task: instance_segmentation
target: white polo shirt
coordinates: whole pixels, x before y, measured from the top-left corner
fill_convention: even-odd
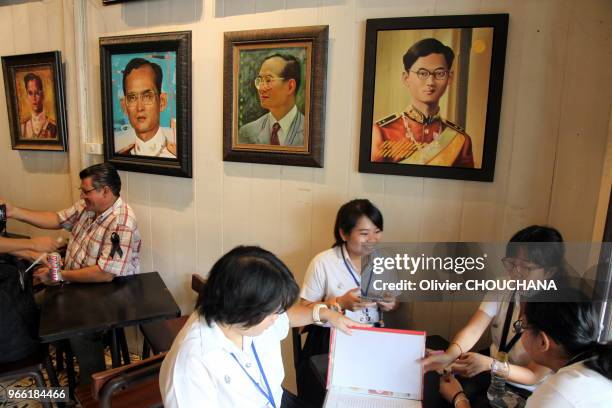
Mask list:
[[[281,386],[284,376],[280,341],[288,335],[289,321],[286,313],[281,314],[276,322],[258,337],[244,337],[242,350],[229,340],[214,322],[209,328],[204,318],[195,311],[190,317],[176,338],[162,364],[160,375],[160,387],[165,408],[183,407],[188,408],[199,406],[210,407],[272,407],[267,399],[256,387],[230,353],[234,353],[242,365],[266,392],[266,387],[250,344],[254,342],[262,367],[273,395],[276,407],[280,407],[283,392]]]
[[[581,362],[579,362],[562,368],[537,388],[527,401],[526,408],[570,408],[585,407],[583,408],[608,407],[612,405],[612,382],[605,377],[595,371],[588,368]]]
[[[301,298],[311,302],[327,301],[343,295],[350,289],[354,289],[359,287],[349,272],[349,267],[360,284],[360,277],[350,259],[346,250],[343,251],[340,246],[336,246],[320,253],[313,258],[307,270],[301,292]],[[377,307],[372,307],[367,309],[367,314],[365,309],[354,312],[350,311],[346,311],[346,316],[356,321],[366,323],[371,323],[378,322],[380,319]],[[366,319],[369,315],[370,319]]]

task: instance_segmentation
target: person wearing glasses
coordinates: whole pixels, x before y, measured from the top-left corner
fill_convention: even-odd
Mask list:
[[[81,199],[72,206],[59,212],[30,210],[13,206],[6,202],[6,218],[12,218],[45,229],[67,229],[71,234],[60,275],[63,282],[109,282],[116,276],[139,274],[141,241],[134,212],[131,208],[120,196],[121,180],[116,169],[108,163],[102,163],[83,169],[79,174],[81,181],[79,189]],[[70,339],[72,349],[79,362],[81,383],[88,384],[91,380],[91,374],[105,370],[104,351],[101,332],[90,335],[81,335]],[[34,272],[35,281],[51,284],[48,267],[42,267]]]
[[[53,120],[47,116],[44,110],[44,97],[43,82],[39,75],[32,73],[27,73],[24,78],[24,83],[31,112],[31,116],[25,121],[20,124],[22,138],[31,139],[53,139],[57,137],[57,126]]]
[[[540,296],[536,301],[526,302],[523,308],[522,317],[515,322],[516,330],[521,337],[521,343],[532,360],[554,372],[541,383],[527,400],[526,408],[554,408],[599,407],[609,406],[612,399],[612,342],[598,342],[599,327],[597,305],[576,288],[566,289],[564,295],[566,302],[552,302],[544,296]],[[446,375],[440,381],[440,392],[444,398],[458,408],[470,408],[470,402],[464,392],[460,382],[450,375]]]
[[[297,58],[291,55],[277,53],[267,57],[263,62],[258,75],[254,81],[260,101],[261,107],[269,111],[262,116],[242,126],[238,133],[238,142],[248,144],[258,144],[284,146],[304,146],[304,114],[298,110],[296,103],[296,95],[300,88],[301,80],[301,71],[300,64]]]
[[[402,74],[402,82],[411,95],[411,103],[403,112],[390,115],[376,122],[373,127],[371,158],[372,162],[384,162],[474,168],[471,139],[465,131],[450,121],[441,117],[439,102],[453,78],[452,66],[455,56],[453,50],[436,39],[428,38],[417,42],[409,48],[403,57],[404,72]]]
[[[131,129],[115,133],[115,149],[117,154],[171,158],[177,158],[175,133],[172,128],[160,126],[160,115],[166,108],[168,104],[166,92],[162,92],[163,72],[159,65],[142,58],[133,58],[126,66],[123,72],[123,91],[124,95],[121,101],[122,109],[129,119]]]
[[[423,361],[425,371],[451,369],[453,373],[458,374],[469,398],[486,398],[485,394],[490,382],[490,368],[494,357],[501,351],[507,353],[510,366],[508,382],[521,389],[520,392],[527,395],[550,373],[549,369],[533,361],[529,356],[520,341],[520,334],[512,329],[512,322],[518,321],[522,294],[515,293],[500,301],[483,301],[466,326],[457,333],[443,354],[430,353]],[[564,261],[565,249],[562,236],[555,228],[533,225],[517,232],[510,240],[506,248],[506,255],[501,262],[512,279],[527,279],[540,280],[553,278],[563,288],[567,275]],[[489,350],[478,352],[471,351],[489,326],[491,327],[491,344]]]

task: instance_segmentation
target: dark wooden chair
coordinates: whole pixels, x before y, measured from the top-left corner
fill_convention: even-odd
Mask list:
[[[140,325],[140,329],[144,337],[142,357],[145,358],[149,357],[151,351],[155,354],[168,351],[177,335],[184,325],[189,316],[182,316],[175,319],[171,319],[153,322]],[[197,274],[192,274],[191,286],[194,291],[199,294],[206,281],[203,277]]]
[[[41,346],[36,352],[20,360],[8,363],[0,363],[0,382],[15,380],[28,377],[33,378],[37,387],[46,388],[48,387],[44,379],[42,372],[43,367],[46,371],[52,387],[59,387],[59,383],[46,346]],[[43,407],[48,408],[52,407],[50,402],[42,402]]]
[[[162,399],[159,387],[159,372],[166,353],[161,353],[152,357],[124,366],[97,373],[92,375],[93,382],[89,385],[77,387],[76,397],[83,408],[100,408],[162,407]]]

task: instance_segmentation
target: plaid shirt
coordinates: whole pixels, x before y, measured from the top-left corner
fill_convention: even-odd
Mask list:
[[[69,208],[58,212],[61,227],[71,232],[71,238],[67,248],[64,266],[65,270],[74,270],[97,264],[103,271],[119,276],[130,275],[139,273],[140,265],[139,255],[141,242],[133,210],[119,197],[112,206],[96,218],[94,212],[85,210],[85,204],[82,199]],[[110,254],[112,249],[111,236],[113,232],[118,233],[120,240],[119,244],[123,253],[122,257],[117,251],[112,258]]]

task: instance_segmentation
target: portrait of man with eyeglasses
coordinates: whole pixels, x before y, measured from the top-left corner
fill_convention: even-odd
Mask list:
[[[371,162],[381,162],[474,168],[474,157],[472,151],[472,141],[469,135],[461,128],[440,114],[440,101],[454,78],[453,65],[455,54],[453,50],[435,38],[425,38],[413,44],[404,54],[402,60],[404,69],[401,76],[401,82],[411,96],[409,105],[399,113],[388,115],[373,124],[372,135]]]
[[[21,137],[25,139],[57,139],[57,126],[55,122],[45,111],[45,95],[43,87],[43,82],[42,77],[34,73],[30,72],[24,76],[23,81],[27,97],[27,104],[30,110],[30,116],[20,123]]]
[[[268,111],[260,117],[240,127],[238,134],[238,143],[245,144],[254,144],[278,146],[304,146],[304,115],[298,108],[296,104],[296,96],[301,86],[301,69],[300,62],[295,56],[283,53],[274,53],[263,60],[257,76],[253,79],[253,85],[256,89],[261,107]]]
[[[163,127],[160,123],[160,115],[168,107],[168,95],[162,90],[163,74],[162,68],[156,63],[143,58],[138,57],[131,59],[125,67],[122,80],[123,96],[120,101],[121,109],[128,119],[131,126],[125,130],[116,131],[114,136],[115,150],[117,154],[169,158],[177,158],[176,140],[174,130],[170,127]]]

